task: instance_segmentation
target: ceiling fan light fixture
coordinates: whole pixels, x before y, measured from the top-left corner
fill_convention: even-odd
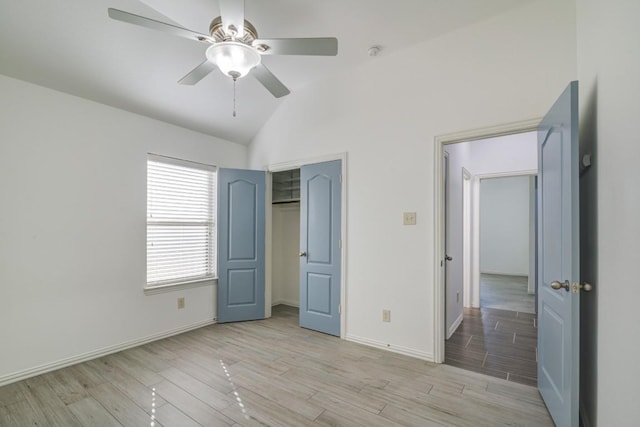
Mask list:
[[[231,41],[226,41],[213,44],[207,49],[206,54],[207,59],[218,67],[222,73],[235,79],[246,76],[252,69],[261,63],[261,55],[254,48],[243,43]]]

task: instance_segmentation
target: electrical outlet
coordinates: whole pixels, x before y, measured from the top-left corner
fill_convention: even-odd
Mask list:
[[[403,215],[403,225],[416,225],[416,212],[404,212]]]
[[[384,309],[382,312],[382,321],[385,322],[390,322],[390,310]]]
[[[177,308],[179,309],[183,309],[185,306],[185,301],[184,297],[179,297],[177,300]]]

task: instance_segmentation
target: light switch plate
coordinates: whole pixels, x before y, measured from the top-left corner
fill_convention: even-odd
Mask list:
[[[403,224],[406,225],[416,225],[416,212],[404,212],[403,215]]]

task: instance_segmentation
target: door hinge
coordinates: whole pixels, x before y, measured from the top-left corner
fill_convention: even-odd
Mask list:
[[[339,182],[342,183],[342,174],[340,174],[339,177]]]
[[[338,307],[338,313],[341,314],[341,304],[339,304]]]
[[[342,241],[340,238],[339,243],[339,249],[342,249]]]

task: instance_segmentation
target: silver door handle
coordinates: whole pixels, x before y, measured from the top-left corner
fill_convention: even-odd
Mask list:
[[[453,259],[451,256],[447,255],[445,257],[446,262],[447,261],[452,261]]]
[[[571,286],[568,280],[566,280],[562,283],[558,281],[553,281],[550,285],[553,289],[558,290],[562,288],[564,288],[568,293],[569,291]]]
[[[586,282],[581,282],[583,283],[578,285],[579,289],[581,289],[586,292],[588,292],[592,291],[593,287],[590,283]]]
[[[299,252],[299,256],[302,257],[306,257],[307,255],[307,253],[303,251],[304,252]]]

